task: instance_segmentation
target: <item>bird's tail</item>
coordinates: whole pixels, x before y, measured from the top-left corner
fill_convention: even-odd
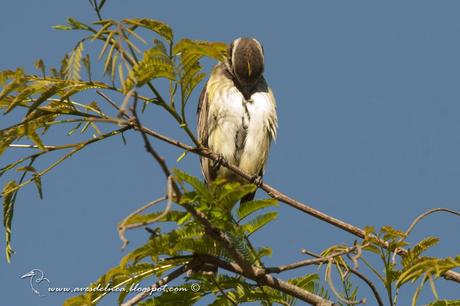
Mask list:
[[[242,197],[240,201],[240,206],[243,203],[251,201],[254,199],[256,192],[256,191],[253,192],[248,194]]]

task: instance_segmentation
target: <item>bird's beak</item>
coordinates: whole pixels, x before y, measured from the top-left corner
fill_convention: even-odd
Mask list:
[[[21,279],[34,276],[35,275],[34,272],[31,271],[21,276]]]

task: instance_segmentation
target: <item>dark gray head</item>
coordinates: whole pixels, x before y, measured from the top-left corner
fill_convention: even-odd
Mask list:
[[[241,37],[233,41],[228,48],[228,61],[227,66],[231,73],[234,77],[245,97],[249,98],[251,92],[263,73],[264,69],[264,54],[262,45],[254,38]]]

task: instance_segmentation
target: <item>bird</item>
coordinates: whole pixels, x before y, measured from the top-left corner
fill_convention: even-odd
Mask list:
[[[228,45],[226,59],[215,65],[200,95],[197,111],[197,119],[198,140],[201,144],[220,156],[220,161],[214,161],[204,157],[200,158],[201,169],[207,184],[219,178],[223,178],[231,182],[249,183],[249,182],[225,167],[220,166],[222,158],[231,164],[238,167],[253,178],[252,182],[259,183],[263,176],[271,144],[276,139],[278,123],[275,97],[264,77],[264,48],[256,38],[241,37],[236,39]],[[241,198],[241,203],[253,200],[255,191]]]
[[[34,287],[34,283],[39,284],[43,282],[43,281],[47,281],[49,285],[50,283],[49,279],[45,277],[45,275],[43,271],[39,269],[34,269],[21,276],[21,279],[30,278],[29,282],[32,290],[34,293],[40,296],[44,296]]]

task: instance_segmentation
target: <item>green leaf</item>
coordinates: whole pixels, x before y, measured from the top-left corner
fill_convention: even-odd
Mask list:
[[[270,222],[277,218],[277,212],[268,212],[255,218],[242,226],[243,230],[249,235],[253,234],[255,232]]]
[[[106,2],[106,0],[101,0],[98,6],[98,10],[101,10],[105,4]]]
[[[53,85],[52,85],[41,94],[30,106],[27,112],[27,116],[28,116],[38,107],[44,102],[46,101],[53,96],[58,93],[58,91],[64,87],[64,84],[55,84]],[[21,102],[23,101],[18,101]]]
[[[201,291],[207,292],[207,291],[215,293],[216,299],[209,305],[216,306],[245,305],[248,303],[267,306],[270,305],[294,305],[295,299],[291,296],[281,293],[280,291],[267,286],[255,286],[246,282],[239,278],[222,275],[218,275],[214,281],[210,281],[202,280],[200,283]],[[289,282],[299,284],[305,288],[311,289],[312,292],[316,291],[316,287],[315,287],[317,276],[306,275],[298,278],[289,280]],[[225,296],[219,293],[223,290],[227,293]],[[218,286],[214,285],[217,281]],[[233,301],[230,304],[229,299]]]
[[[199,240],[203,238],[205,234],[203,229],[195,223],[187,223],[187,224],[179,228],[166,233],[163,233],[150,239],[146,244],[136,249],[121,259],[120,266],[124,267],[130,262],[136,263],[147,257],[152,257],[154,260],[163,255],[176,256],[187,250],[190,250],[195,248],[205,250],[205,249],[212,250],[215,254],[214,248],[214,243],[210,242],[208,238],[204,241],[200,242]]]
[[[15,106],[19,104],[17,101],[19,97],[9,96],[12,92],[16,91],[22,93],[17,96],[22,96],[26,98],[32,93],[32,89],[26,87],[27,84],[25,76],[22,74],[18,74],[20,75],[15,76],[13,80],[3,87],[2,91],[0,93],[0,108],[6,108],[5,114],[12,110]]]
[[[80,41],[76,46],[71,53],[69,58],[67,64],[65,71],[64,70],[65,78],[68,80],[80,80],[80,72],[81,68],[82,54],[84,49],[84,45],[82,41]]]
[[[433,302],[425,306],[460,306],[460,300],[440,300]]]
[[[33,180],[37,188],[39,195],[40,199],[44,199],[43,198],[42,186],[41,177],[38,172],[34,167],[30,166],[24,166],[16,169],[16,171],[21,171],[32,172],[32,174]]]
[[[29,137],[33,141],[41,145],[40,140],[35,137],[36,135],[35,131],[39,128],[44,127],[48,122],[52,122],[58,115],[53,114],[51,115],[43,115],[38,118],[25,122],[19,125],[8,128],[0,131],[0,139],[3,139],[0,143],[0,155],[5,151],[12,142],[25,136]]]
[[[202,67],[199,61],[203,57],[209,57],[221,61],[225,60],[227,47],[226,43],[202,41],[186,39],[183,39],[174,46],[173,50],[174,56],[180,56],[180,81],[182,108],[184,107],[194,89],[204,78],[206,74],[201,71]]]
[[[186,291],[170,292],[166,291],[161,294],[160,295],[137,304],[137,306],[174,306],[178,305],[183,306],[187,306],[198,305],[200,300],[205,294],[201,287],[199,291],[195,291],[191,288],[192,283],[187,283],[185,284],[181,284],[180,287],[186,289]]]
[[[170,26],[163,22],[156,20],[148,18],[138,18],[136,19],[124,19],[123,21],[124,23],[136,26],[142,27],[155,32],[162,37],[169,41],[173,41],[173,32]]]
[[[74,29],[70,26],[66,25],[56,25],[51,27],[54,29],[59,30],[72,30]]]
[[[63,306],[78,306],[87,305],[91,305],[91,302],[86,295],[80,295],[78,296],[72,297],[64,301]]]
[[[41,176],[37,173],[33,175],[33,180],[39,194],[40,199],[43,199],[43,195],[42,186]]]
[[[186,151],[185,149],[184,152],[177,158],[176,162],[178,162],[182,161],[183,157],[184,159],[185,157],[188,153],[187,149]]]
[[[215,195],[216,200],[219,204],[228,208],[232,208],[236,202],[245,196],[255,191],[257,187],[253,184],[243,184],[236,182],[228,182],[224,181],[220,182],[219,181],[215,181],[211,184],[210,188]]]
[[[373,244],[369,245],[368,245],[363,248],[364,250],[372,252],[372,253],[380,255],[381,253],[381,249],[375,245],[371,245]]]
[[[181,218],[178,220],[177,221],[178,225],[181,225],[185,223],[190,220],[191,220],[192,216],[190,213],[185,214],[182,218]]]
[[[406,237],[405,236],[405,233],[399,230],[397,230],[393,228],[390,226],[384,226],[381,228],[381,232],[384,234],[383,237],[384,240],[393,240]]]
[[[71,29],[78,30],[91,30],[91,27],[83,23],[72,18],[68,18],[67,21],[68,23],[71,27]]]
[[[365,235],[367,236],[371,234],[375,234],[375,227],[371,226],[365,226],[364,229]]]
[[[267,256],[272,256],[272,249],[269,247],[262,247],[257,250],[257,257],[260,258]]]
[[[0,71],[0,85],[3,87],[5,83],[9,80],[14,79],[19,79],[23,77],[24,76],[24,72],[23,68],[17,68],[15,71],[11,70],[6,70]],[[3,90],[2,93],[0,96],[3,97],[4,95]],[[1,97],[0,99],[1,101]]]
[[[164,212],[155,212],[153,213],[141,215],[139,214],[133,216],[124,223],[124,225],[134,224],[139,223],[146,224],[150,224],[152,220],[154,220]],[[164,216],[158,220],[155,221],[157,222],[177,222],[183,218],[187,215],[187,212],[183,211],[177,211],[174,210],[170,211]]]
[[[118,292],[124,293],[122,292],[130,293],[129,288],[131,284],[138,283],[144,279],[153,275],[153,274],[162,267],[146,263],[140,264],[128,267],[122,267],[118,266],[111,269],[88,287],[89,289],[93,289],[79,296],[71,298],[65,301],[63,305],[67,306],[74,305],[94,305],[111,291],[97,290],[99,288],[104,288],[108,287],[112,289],[118,289]]]
[[[432,275],[437,278],[446,271],[452,269],[460,267],[460,255],[454,258],[450,257],[444,258],[435,258],[425,257],[421,258],[418,262],[402,270],[402,271],[397,280],[396,285],[399,288],[405,283],[409,281],[413,282],[422,276]]]
[[[288,282],[292,284],[310,292],[313,292],[315,287],[315,282],[319,281],[320,278],[319,278],[318,274],[313,273],[315,274],[306,274],[306,275],[295,278],[289,279]]]
[[[90,82],[92,81],[91,64],[90,58],[89,54],[85,54],[87,55],[82,59],[82,62],[86,71],[88,78]]]
[[[227,44],[220,42],[215,42],[203,41],[187,39],[181,39],[174,47],[172,52],[176,55],[181,54],[181,56],[190,56],[194,55],[210,57],[215,59],[219,61],[223,61],[226,56]]]
[[[176,168],[177,169],[173,169],[173,173],[179,183],[187,183],[194,188],[197,192],[201,194],[205,194],[209,193],[208,188],[201,180],[196,177],[189,175],[181,170]]]
[[[42,59],[38,59],[35,63],[35,68],[38,70],[40,70],[43,76],[44,78],[46,73],[46,68],[44,63]]]
[[[134,85],[140,87],[151,80],[157,78],[164,78],[172,80],[175,80],[175,75],[174,66],[169,56],[165,54],[161,48],[155,47],[144,52],[142,60],[135,64],[133,68],[129,73],[128,77],[125,83],[126,90],[130,90]]]
[[[14,195],[15,195],[18,189],[18,185],[16,181],[10,180],[4,187],[2,192],[3,202],[3,224],[5,229],[6,237],[6,259],[8,263],[10,263],[13,252],[11,245],[12,222],[15,199]]]
[[[439,238],[431,236],[425,238],[417,244],[412,248],[408,249],[407,253],[403,255],[402,260],[402,264],[404,268],[408,268],[420,260],[420,255],[429,248],[435,245],[439,242]]]
[[[41,150],[45,150],[45,148],[40,138],[36,132],[34,131],[36,130],[29,130],[27,134],[28,138],[34,142],[38,147]]]
[[[237,214],[239,219],[242,219],[255,212],[264,208],[272,206],[277,206],[277,200],[273,199],[265,199],[261,200],[257,200],[241,203]]]

